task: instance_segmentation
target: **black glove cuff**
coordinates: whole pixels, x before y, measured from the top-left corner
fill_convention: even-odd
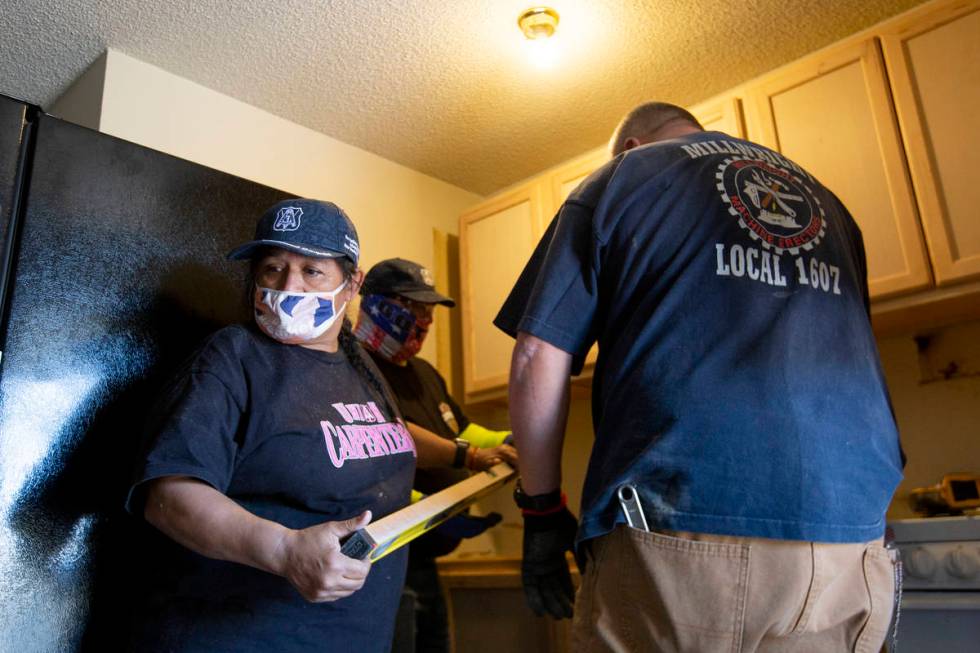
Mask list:
[[[564,507],[566,503],[566,496],[561,492],[560,488],[548,493],[535,495],[528,495],[524,492],[519,478],[515,486],[513,497],[516,504],[522,511],[525,515],[530,514],[545,514],[558,511]]]
[[[566,507],[562,507],[557,511],[542,515],[534,514],[524,513],[524,528],[527,533],[537,533],[545,531],[549,531],[570,530],[573,535],[577,529],[577,524],[575,518]]]

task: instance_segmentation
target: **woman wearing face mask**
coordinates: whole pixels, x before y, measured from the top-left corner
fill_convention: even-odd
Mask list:
[[[296,198],[275,204],[259,219],[255,239],[231,251],[229,258],[250,260],[249,288],[255,323],[225,327],[210,337],[170,384],[149,421],[151,439],[126,506],[175,541],[153,562],[158,577],[134,631],[132,651],[388,651],[405,569],[405,550],[396,551],[373,565],[340,554],[341,538],[371,521],[407,505],[415,466],[450,464],[456,447],[422,433],[417,446],[404,425],[382,377],[357,344],[344,313],[362,282],[357,233],[347,214],[331,203]]]
[[[424,494],[436,492],[466,478],[469,474],[463,468],[467,457],[489,455],[516,464],[516,451],[506,440],[510,432],[490,430],[470,421],[449,394],[444,379],[432,365],[417,356],[428,332],[436,305],[454,307],[456,302],[435,290],[431,273],[418,263],[397,258],[383,261],[370,268],[361,287],[362,298],[355,333],[362,346],[369,352],[391,388],[401,411],[414,433],[424,429],[457,446],[454,466],[417,470],[413,488]],[[415,595],[416,610],[414,628],[399,614],[393,652],[449,653],[448,611],[441,591],[435,559],[454,550],[463,538],[477,535],[498,522],[501,515],[493,513],[483,517],[460,516],[411,543],[406,585]]]

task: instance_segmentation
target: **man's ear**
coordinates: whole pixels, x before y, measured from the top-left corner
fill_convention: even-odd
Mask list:
[[[636,137],[629,137],[624,141],[624,145],[623,150],[624,152],[632,149],[645,143]]]

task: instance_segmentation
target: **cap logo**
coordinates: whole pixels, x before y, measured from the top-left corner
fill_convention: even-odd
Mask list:
[[[345,241],[344,244],[344,248],[356,258],[359,256],[359,247],[357,241],[349,236],[350,235],[345,234],[344,237]]]
[[[421,267],[419,270],[421,278],[424,284],[430,286],[434,286],[434,281],[433,277],[431,273],[427,268]]]
[[[283,207],[277,212],[276,219],[272,227],[273,230],[282,232],[289,231],[295,231],[300,227],[303,210],[299,207]]]

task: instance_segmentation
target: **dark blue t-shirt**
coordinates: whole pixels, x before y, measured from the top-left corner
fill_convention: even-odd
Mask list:
[[[869,320],[865,260],[860,231],[840,201],[802,168],[771,150],[714,131],[644,146],[616,158],[587,179],[561,207],[494,323],[509,334],[525,331],[573,354],[576,374],[593,342],[600,344],[592,395],[595,440],[583,493],[580,540],[599,536],[624,520],[615,492],[624,482],[637,485],[651,528],[827,542],[867,541],[883,535],[885,510],[902,473],[898,437]]]
[[[370,508],[375,520],[407,505],[415,466],[415,446],[407,430],[388,413],[384,399],[371,390],[342,352],[329,353],[278,343],[253,327],[231,326],[215,333],[176,377],[150,419],[151,443],[134,486],[162,476],[185,475],[205,481],[256,515],[295,528],[348,519]],[[404,576],[406,551],[397,551],[373,564],[364,586],[350,597],[327,603],[309,604],[285,579],[244,565],[208,559],[167,540],[158,542],[158,557],[146,562],[157,569],[147,604],[141,607],[133,648],[142,651],[388,651]],[[130,508],[140,513],[139,492],[131,493]],[[363,362],[381,379],[369,358],[361,353]]]

